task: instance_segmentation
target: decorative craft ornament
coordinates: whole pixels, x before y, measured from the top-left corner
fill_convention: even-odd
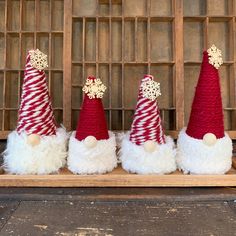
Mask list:
[[[85,138],[84,142],[86,147],[89,148],[94,148],[97,144],[97,139],[93,136],[89,136]]]
[[[178,136],[176,160],[179,169],[181,169],[184,173],[197,174],[224,174],[231,168],[232,160],[232,141],[224,129],[224,121],[220,82],[219,70],[217,70],[222,63],[221,52],[213,45],[208,50],[203,52],[202,62],[198,80],[195,90],[195,94],[193,99],[191,111],[187,127],[181,130]]]
[[[88,77],[83,88],[85,94],[77,124],[76,131],[72,132],[69,143],[69,149],[67,161],[68,169],[76,174],[101,174],[112,171],[117,165],[116,148],[116,143],[115,134],[107,129],[106,118],[102,102],[102,97],[106,89],[101,80],[97,79],[93,76],[88,76]]]
[[[60,168],[64,166],[66,162],[67,152],[67,145],[68,135],[65,129],[61,128],[58,128],[53,113],[51,101],[47,85],[47,80],[45,72],[43,69],[47,67],[47,56],[38,49],[28,51],[25,66],[20,106],[18,113],[18,118],[16,130],[12,131],[8,136],[7,147],[4,153],[4,167],[7,172],[14,174],[48,174],[57,172]]]
[[[27,143],[31,145],[33,147],[39,144],[40,142],[40,136],[37,134],[32,134],[28,136],[27,139]]]
[[[151,75],[145,75],[141,81],[139,89],[138,99],[130,131],[124,136],[121,144],[121,148],[119,153],[123,168],[127,171],[140,174],[161,174],[170,173],[176,170],[175,153],[175,146],[171,137],[165,136],[162,124],[160,112],[156,99],[160,94],[160,84],[154,81],[154,77]]]
[[[87,94],[90,99],[97,98],[102,98],[104,93],[106,89],[106,87],[99,78],[95,79],[91,80],[92,79],[87,79],[85,84],[82,90]]]
[[[221,50],[220,50],[213,44],[207,51],[209,58],[209,63],[215,67],[217,69],[219,69],[220,65],[224,64],[223,63],[222,54],[221,55]]]
[[[157,82],[153,80],[149,80],[147,81],[142,83],[141,86],[142,91],[143,95],[143,97],[150,99],[152,101],[156,100],[158,96],[162,95],[161,94],[160,89],[160,83]]]
[[[217,139],[215,135],[212,133],[208,133],[204,135],[203,138],[203,143],[208,146],[212,146],[216,143]]]
[[[31,66],[35,68],[36,69],[41,70],[39,71],[43,70],[48,67],[47,55],[42,52],[38,49],[34,50],[30,50],[29,52],[30,56],[30,60]]]

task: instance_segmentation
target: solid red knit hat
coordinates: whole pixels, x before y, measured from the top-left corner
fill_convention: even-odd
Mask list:
[[[56,126],[51,104],[51,100],[49,94],[46,81],[46,76],[44,70],[47,66],[47,55],[46,55],[37,49],[35,50],[31,50],[28,52],[24,74],[24,78],[22,90],[21,101],[19,112],[17,131],[19,134],[24,131],[29,135],[32,134],[45,135],[47,136],[56,134]]]
[[[220,87],[220,80],[218,70],[219,66],[223,63],[221,56],[221,51],[213,45],[209,50],[203,52],[203,59],[201,67],[201,71],[199,77],[192,106],[190,118],[186,132],[188,135],[196,139],[203,139],[203,137],[206,133],[210,133],[215,134],[216,138],[220,138],[224,137],[224,125],[223,116],[222,101]]]
[[[133,143],[137,145],[141,145],[148,141],[154,141],[160,144],[166,143],[165,142],[164,132],[162,127],[160,113],[156,99],[160,94],[161,96],[160,89],[160,84],[154,81],[152,75],[145,75],[143,79],[141,80],[141,84],[139,90],[138,100],[134,117],[133,122],[131,127],[130,140]]]
[[[94,136],[98,140],[109,139],[108,131],[106,121],[104,110],[101,98],[102,98],[104,91],[105,93],[106,87],[102,83],[100,79],[92,76],[89,76],[86,81],[85,86],[82,88],[85,93],[83,102],[82,107],[78,121],[75,137],[80,141],[84,139],[89,136]]]

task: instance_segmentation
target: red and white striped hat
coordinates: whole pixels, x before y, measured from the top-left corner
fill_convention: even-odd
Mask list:
[[[170,173],[176,170],[175,155],[175,146],[172,138],[164,135],[164,131],[162,125],[159,108],[156,100],[159,95],[161,95],[160,90],[160,84],[154,81],[153,76],[149,75],[145,75],[141,82],[139,90],[138,100],[131,129],[132,130],[123,136],[119,155],[123,168],[127,171],[140,174],[161,174]]]
[[[51,102],[47,85],[46,80],[46,76],[44,70],[47,66],[47,56],[38,49],[34,50],[31,50],[28,52],[24,74],[24,79],[22,89],[21,101],[18,120],[17,131],[19,134],[24,131],[29,135],[32,134],[36,134],[46,136],[55,135],[57,129],[55,120],[53,114]]]
[[[141,80],[141,84],[139,90],[138,100],[134,117],[133,122],[131,127],[130,140],[133,143],[137,145],[143,145],[147,141],[153,141],[159,144],[165,144],[165,138],[161,121],[160,113],[156,99],[160,94],[161,96],[160,89],[160,84],[154,81],[152,75],[145,75],[143,79]]]

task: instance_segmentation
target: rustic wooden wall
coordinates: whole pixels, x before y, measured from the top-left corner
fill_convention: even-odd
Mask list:
[[[110,130],[129,130],[136,102],[139,81],[145,73],[152,73],[161,84],[162,96],[158,99],[165,128],[170,133],[176,136],[178,130],[187,124],[195,85],[198,77],[202,50],[208,47],[213,43],[222,49],[224,62],[220,69],[225,119],[225,126],[232,138],[236,138],[235,94],[236,66],[236,0],[92,0],[0,0],[0,138],[5,138],[9,131],[15,129],[25,60],[27,50],[37,47],[49,55],[48,83],[53,103],[54,112],[58,123],[62,123],[70,130],[75,128],[82,100],[82,94],[81,89],[86,77],[91,74],[101,77],[109,88],[103,101]]]

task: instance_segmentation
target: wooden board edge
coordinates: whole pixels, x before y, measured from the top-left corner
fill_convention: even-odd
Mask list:
[[[236,175],[232,174],[220,175],[184,175],[180,174],[176,175],[175,174],[169,175],[143,175],[121,174],[89,175],[75,175],[71,174],[61,175],[46,175],[42,176],[26,175],[9,175],[5,174],[0,176],[0,187],[203,187],[236,186]]]

